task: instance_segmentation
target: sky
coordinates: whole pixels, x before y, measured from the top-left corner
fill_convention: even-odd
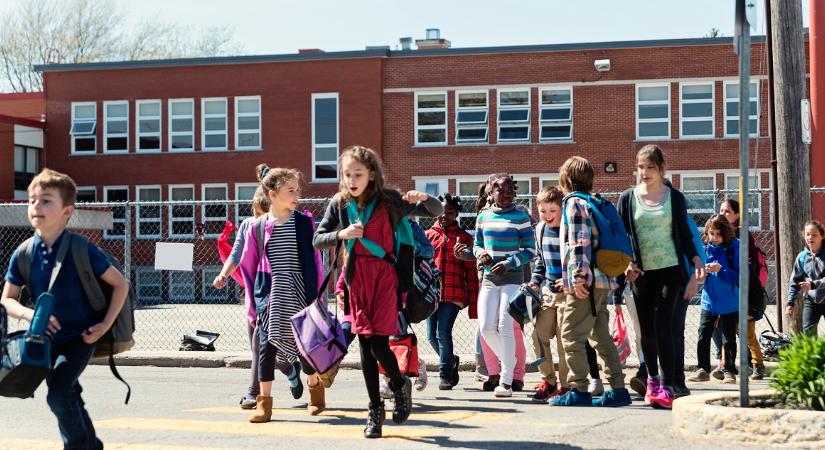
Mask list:
[[[318,48],[328,51],[359,50],[369,45],[389,45],[395,50],[400,37],[424,38],[426,28],[440,28],[442,37],[451,41],[453,47],[497,46],[702,37],[713,28],[719,29],[724,36],[733,36],[735,0],[509,0],[403,0],[148,0],[114,0],[126,13],[129,21],[152,20],[180,23],[197,27],[225,26],[231,28],[243,54],[273,54],[294,53],[301,48]],[[763,0],[754,0],[757,4],[757,25],[752,34],[764,34]],[[0,13],[7,9],[30,0],[0,0]],[[807,26],[808,0],[803,0],[804,26]]]

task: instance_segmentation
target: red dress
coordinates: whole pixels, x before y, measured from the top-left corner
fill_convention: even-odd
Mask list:
[[[391,336],[398,334],[398,310],[397,297],[398,283],[397,274],[393,265],[382,259],[374,256],[357,239],[352,250],[355,254],[353,275],[349,288],[350,309],[353,317],[352,330],[353,334],[366,335]],[[386,207],[378,205],[364,228],[364,237],[378,244],[391,255],[394,250],[394,234]]]

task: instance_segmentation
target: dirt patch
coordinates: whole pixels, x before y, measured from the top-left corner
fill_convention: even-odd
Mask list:
[[[759,397],[755,398],[751,398],[749,404],[748,408],[794,410],[815,411],[806,404],[794,403],[788,403],[776,398],[768,398]],[[724,399],[715,400],[707,402],[707,404],[711,405],[740,408],[739,398],[722,398]]]

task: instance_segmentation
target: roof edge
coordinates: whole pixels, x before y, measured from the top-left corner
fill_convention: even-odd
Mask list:
[[[47,124],[36,120],[0,114],[0,123],[4,123],[8,124],[25,126],[34,128],[45,129]]]

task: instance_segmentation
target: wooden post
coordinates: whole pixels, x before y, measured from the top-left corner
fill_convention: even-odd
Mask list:
[[[787,304],[787,286],[794,259],[804,246],[800,235],[804,222],[811,217],[810,184],[810,160],[808,147],[802,143],[801,116],[801,100],[806,97],[804,43],[802,27],[802,0],[771,0],[771,16],[772,48],[774,57],[775,116],[777,159],[777,174],[778,202],[780,206],[779,222],[777,226],[780,242],[779,258],[784,269],[779,275],[778,286],[782,293],[783,304]],[[801,302],[794,312],[794,317],[789,320],[789,329],[794,332],[801,332]]]

